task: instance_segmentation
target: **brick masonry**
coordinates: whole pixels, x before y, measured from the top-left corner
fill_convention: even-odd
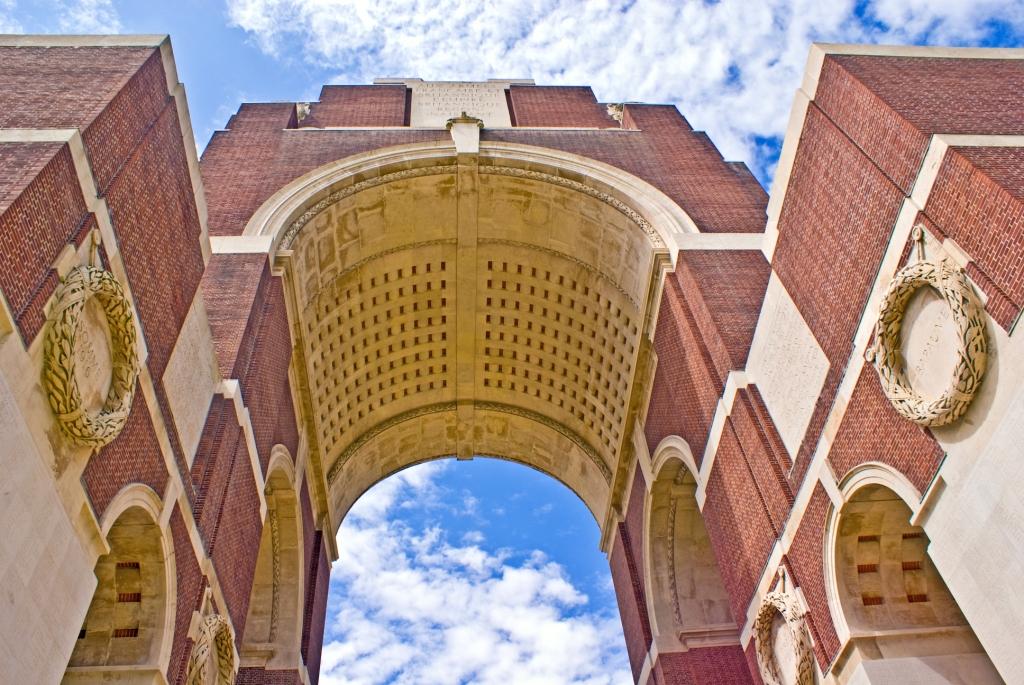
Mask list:
[[[1023,65],[992,61],[830,56],[825,60],[816,96],[808,109],[779,220],[779,242],[770,263],[754,250],[684,250],[665,282],[654,337],[657,365],[644,431],[649,451],[671,434],[686,439],[700,467],[729,373],[744,370],[771,272],[785,287],[831,364],[799,454],[787,453],[756,383],[739,388],[723,426],[704,488],[703,516],[735,618],[747,617],[773,547],[785,530],[849,360],[852,342],[901,204],[912,187],[932,133],[1024,134]],[[157,407],[139,392],[123,435],[86,462],[81,481],[97,518],[126,483],[146,483],[162,496],[178,477],[186,491],[170,513],[169,533],[175,554],[177,601],[168,682],[182,683],[191,642],[187,630],[206,588],[215,582],[241,646],[261,531],[259,498],[245,437],[233,401],[214,395],[194,460],[188,466],[161,379],[194,297],[204,297],[221,377],[239,380],[262,470],[278,443],[299,454],[300,435],[288,372],[292,351],[284,285],[263,254],[217,254],[204,266],[200,220],[175,102],[169,93],[158,49],[112,48],[2,48],[0,128],[79,128],[101,197],[106,200],[141,322]],[[764,231],[767,194],[743,166],[726,163],[710,141],[672,107],[630,104],[616,122],[588,88],[514,85],[507,94],[515,126],[482,131],[482,140],[527,144],[591,158],[636,175],[666,193],[707,233],[756,233]],[[201,165],[212,236],[240,235],[254,212],[281,187],[318,167],[360,153],[404,144],[449,141],[447,131],[407,128],[408,92],[404,86],[327,86],[303,117],[295,103],[245,104],[206,146]],[[53,263],[66,245],[79,246],[97,222],[82,197],[69,148],[61,143],[0,143],[0,287],[25,347],[36,341],[45,324],[43,309],[58,283]],[[1002,328],[1011,331],[1024,305],[1024,156],[1017,147],[954,147],[946,155],[921,220],[937,237],[954,239],[972,258],[968,272],[988,298],[987,309]],[[896,417],[868,366],[860,374],[827,460],[838,479],[867,460],[886,462],[924,492],[944,457],[933,435]],[[646,598],[643,470],[636,467],[623,521],[616,522],[609,558],[633,673],[639,679],[653,640]],[[818,663],[826,669],[841,649],[827,604],[823,533],[831,499],[821,484],[814,484],[783,562],[806,599]],[[317,681],[331,567],[306,480],[300,485],[304,586],[301,654],[313,682]],[[760,683],[751,645],[660,654],[647,683]],[[298,670],[266,671],[242,668],[238,683],[299,683]],[[193,525],[209,564],[197,558],[188,531]],[[168,473],[160,445],[170,446],[175,467]]]

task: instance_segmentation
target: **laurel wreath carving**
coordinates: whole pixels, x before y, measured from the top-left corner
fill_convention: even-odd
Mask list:
[[[983,312],[964,271],[947,258],[939,260],[922,260],[901,269],[894,277],[883,298],[875,332],[876,344],[867,356],[877,370],[883,390],[898,413],[912,422],[926,426],[941,426],[956,420],[964,413],[980,386],[987,364],[987,340]],[[901,351],[901,329],[907,303],[915,291],[926,286],[934,288],[949,307],[957,334],[957,359],[948,388],[937,398],[927,398],[914,389],[907,379]]]
[[[112,441],[124,427],[130,412],[139,366],[136,348],[137,332],[130,305],[120,285],[112,273],[90,266],[78,266],[66,276],[56,294],[55,306],[49,316],[44,355],[44,380],[49,402],[65,435],[77,444],[98,449]],[[76,340],[86,302],[93,297],[101,304],[108,325],[111,345],[112,378],[109,391],[102,408],[96,412],[88,412],[84,406],[75,373],[75,350]]]
[[[757,659],[761,676],[765,685],[815,685],[815,671],[813,651],[805,620],[805,615],[796,599],[792,594],[782,591],[774,591],[766,595],[758,611],[753,628],[753,635]],[[780,667],[775,658],[772,635],[772,627],[776,615],[782,616],[793,637],[794,655],[797,665],[797,677],[795,683],[783,683]]]
[[[231,627],[227,619],[218,613],[205,617],[199,629],[199,635],[194,644],[190,654],[185,682],[186,685],[233,685],[235,680],[235,657]],[[215,662],[215,666],[211,669],[211,662]]]

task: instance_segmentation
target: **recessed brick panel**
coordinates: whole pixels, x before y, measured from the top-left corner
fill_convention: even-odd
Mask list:
[[[27,346],[41,330],[44,322],[42,308],[57,286],[58,280],[51,267],[65,246],[75,238],[90,221],[91,215],[87,212],[70,152],[66,145],[55,143],[0,143],[0,286]]]
[[[362,85],[327,85],[322,88],[319,101],[311,104],[309,115],[299,123],[299,127],[395,127],[405,125],[407,89],[404,84]]]
[[[645,568],[643,554],[643,542],[647,533],[644,528],[644,513],[647,488],[643,473],[638,462],[635,468],[625,516],[625,524],[629,532],[632,555],[631,563],[637,572],[637,580],[642,594],[646,597]]]
[[[170,527],[174,548],[174,565],[177,583],[174,629],[174,636],[167,676],[168,682],[180,685],[184,682],[187,671],[187,663],[193,641],[187,637],[193,612],[200,609],[203,592],[207,584],[195,555],[181,510],[176,503],[170,519]]]
[[[831,500],[821,484],[816,482],[811,498],[786,557],[786,562],[793,576],[793,580],[800,588],[810,610],[807,621],[814,643],[815,654],[823,671],[837,654],[840,646],[828,605],[823,557],[825,524]]]
[[[676,271],[666,277],[676,279],[689,304],[701,336],[710,352],[719,376],[724,378],[730,371],[744,369],[770,275],[770,267],[762,252],[753,250],[731,251],[699,250],[679,251]]]
[[[1024,171],[1024,148],[950,148],[944,159],[925,209],[930,228],[938,230],[939,235],[953,239],[973,260],[969,266],[969,274],[988,296],[987,310],[1005,330],[1009,330],[1024,305]]]
[[[858,379],[852,397],[829,454],[829,459],[837,476],[840,480],[855,467],[866,462],[881,462],[889,465],[907,477],[921,493],[925,491],[937,472],[943,457],[943,449],[927,430],[899,416],[883,392],[875,369],[869,364],[865,364]]]
[[[740,646],[730,646],[697,648],[684,652],[660,653],[653,669],[655,674],[653,682],[659,685],[751,685],[755,682],[752,678],[744,652]]]
[[[635,575],[633,561],[634,553],[632,548],[633,544],[627,526],[621,522],[618,526],[618,535],[613,544],[609,560],[612,579],[624,633],[627,651],[634,679],[638,679],[651,643],[651,633],[645,598],[640,579]]]
[[[171,351],[191,304],[204,268],[199,242],[200,226],[174,101],[168,101],[159,116],[110,185],[106,195],[108,203],[149,351],[149,366],[153,378],[161,378]]]
[[[104,196],[110,184],[142,142],[169,102],[173,107],[173,100],[167,91],[167,82],[160,51],[152,50],[149,58],[82,133],[83,141],[86,146],[99,194]]]
[[[598,103],[590,87],[566,86],[538,86],[513,84],[509,90],[509,99],[516,125],[522,127],[571,127],[620,128],[619,122],[608,115],[606,106]]]
[[[0,90],[4,95],[4,106],[0,110],[0,128],[86,128],[100,113],[154,52],[155,48],[137,47],[0,47]]]
[[[702,460],[712,419],[726,381],[716,369],[711,355],[690,309],[690,304],[678,281],[669,277],[665,283],[654,340],[654,345],[658,358],[651,398],[645,425],[645,433],[649,450],[653,453],[660,441],[670,435],[678,435],[687,441],[699,466]]]
[[[125,485],[138,482],[150,486],[159,496],[163,496],[168,476],[161,450],[143,394],[137,383],[133,403],[125,427],[113,441],[90,458],[81,477],[97,517],[101,518],[110,502]]]
[[[771,520],[731,421],[726,423],[708,482],[706,498],[702,512],[725,588],[730,597],[730,607],[734,617],[744,617],[776,538]]]
[[[282,279],[271,275],[268,264],[264,263],[258,290],[230,377],[239,379],[250,415],[260,461],[265,473],[269,462],[271,449],[276,444],[283,444],[293,456],[298,452],[298,431],[288,375],[292,349]]]

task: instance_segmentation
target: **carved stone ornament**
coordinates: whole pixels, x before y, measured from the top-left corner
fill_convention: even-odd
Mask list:
[[[787,591],[772,591],[764,598],[753,625],[753,635],[757,659],[761,676],[765,685],[815,685],[815,671],[813,651],[803,612],[795,597]],[[783,671],[777,661],[773,636],[773,627],[776,617],[781,615],[791,635],[796,677],[793,683],[783,681]]]
[[[874,362],[883,390],[898,413],[912,422],[926,426],[941,426],[956,420],[964,413],[981,384],[987,361],[987,340],[983,312],[964,271],[950,260],[945,258],[940,260],[922,260],[903,268],[896,274],[883,298],[875,332],[875,348],[868,350],[867,359]],[[956,360],[947,389],[937,398],[926,397],[914,389],[908,381],[901,351],[901,328],[907,304],[913,293],[923,286],[931,286],[938,292],[949,308],[956,331]]]
[[[136,348],[137,332],[130,305],[118,281],[110,272],[90,266],[78,266],[67,275],[58,290],[53,308],[49,316],[44,355],[44,381],[49,402],[65,435],[77,444],[98,449],[112,441],[124,427],[130,412],[139,366]],[[98,411],[92,412],[85,407],[75,371],[76,345],[86,303],[94,297],[104,312],[110,337],[111,373],[110,387],[103,405]]]
[[[235,681],[235,657],[232,632],[229,622],[223,615],[213,614],[204,618],[199,629],[199,635],[193,645],[188,664],[185,685],[233,685]]]

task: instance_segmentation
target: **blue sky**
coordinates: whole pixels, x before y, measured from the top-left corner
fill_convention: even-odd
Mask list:
[[[497,0],[236,0],[214,1],[0,0],[0,32],[170,33],[200,150],[243,101],[314,101],[323,83],[365,83],[377,76],[410,76],[444,80],[525,77],[542,84],[590,84],[600,100],[675,103],[697,129],[706,130],[728,160],[745,160],[768,188],[810,41],[1006,46],[1024,46],[1024,3],[1019,0]],[[524,467],[480,458],[469,463],[437,462],[410,469],[378,485],[358,502],[339,533],[341,556],[333,571],[322,682],[331,685],[381,685],[389,683],[621,684],[630,681],[605,559],[597,549],[597,527],[581,502],[560,484]]]

